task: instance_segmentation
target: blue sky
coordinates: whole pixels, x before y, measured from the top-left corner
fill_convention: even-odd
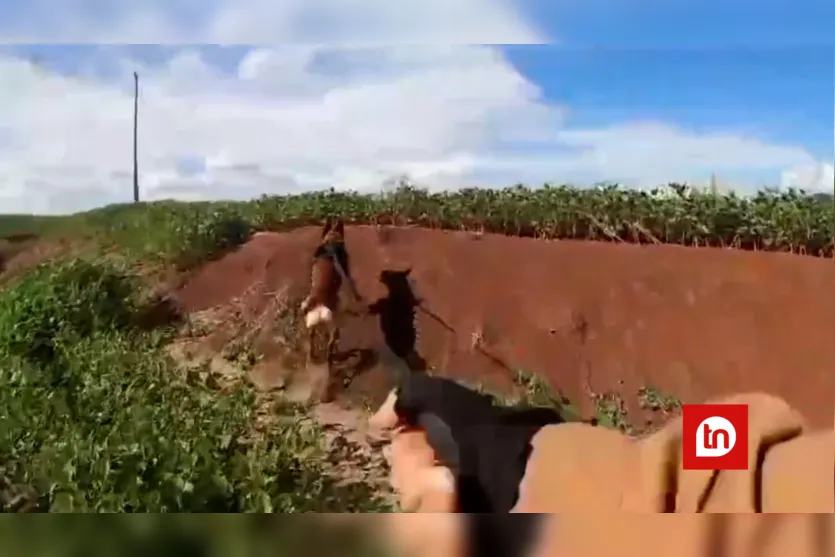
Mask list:
[[[564,43],[575,46],[630,48],[650,47],[655,48],[744,48],[816,46],[832,49],[835,24],[835,3],[824,0],[633,0],[625,1],[603,0],[589,0],[568,3],[539,0],[522,0],[526,10],[553,36]]]
[[[540,87],[547,102],[570,106],[569,121],[576,126],[600,126],[624,121],[659,120],[676,123],[694,131],[729,130],[754,135],[772,141],[802,145],[819,158],[831,157],[835,149],[833,90],[835,86],[835,50],[829,46],[778,46],[743,48],[715,48],[585,47],[554,45],[519,45],[500,48],[521,73]],[[71,75],[78,72],[100,48],[93,45],[24,45],[3,47],[0,51],[35,60],[55,71]],[[244,46],[228,47],[208,46],[202,50],[206,59],[231,73],[252,47]],[[177,46],[141,46],[127,46],[119,51],[151,64],[162,64],[181,49]],[[105,57],[99,57],[99,75],[112,78],[116,67],[108,65]]]
[[[0,169],[13,178],[0,179],[0,199],[20,199],[23,183],[51,184],[69,201],[110,198],[108,180],[126,175],[122,130],[135,68],[143,77],[143,127],[154,139],[141,145],[146,179],[161,194],[246,196],[266,189],[277,192],[340,184],[347,188],[404,172],[442,188],[474,180],[486,183],[567,181],[583,185],[609,179],[635,185],[680,181],[702,183],[715,171],[736,189],[780,185],[829,187],[835,148],[835,53],[830,35],[835,23],[835,3],[813,0],[796,2],[597,0],[568,4],[538,0],[426,0],[423,5],[381,3],[377,0],[345,0],[347,8],[330,10],[328,0],[286,0],[278,4],[239,0],[132,3],[91,0],[34,0],[29,4],[0,0],[0,32],[37,39],[106,43],[118,38],[168,43],[161,45],[32,44],[0,46],[0,69],[25,86],[18,97],[7,87],[6,111],[0,106]],[[250,37],[283,37],[291,44],[272,47],[198,45],[194,42],[235,42]],[[21,70],[15,61],[37,61],[39,70]],[[68,174],[78,175],[78,186],[68,187]],[[189,175],[183,173],[183,159],[193,162]],[[483,46],[460,43],[535,43]],[[104,149],[117,148],[110,157],[98,156]]]
[[[572,124],[583,126],[604,125],[613,121],[658,119],[677,123],[697,131],[716,129],[738,130],[776,141],[801,144],[820,157],[832,156],[835,150],[833,133],[833,82],[835,78],[835,56],[831,47],[818,47],[627,49],[518,46],[507,48],[508,56],[523,73],[542,86],[549,100],[570,105]]]
[[[550,0],[513,0],[521,18],[535,23],[548,39],[573,46],[628,48],[652,47],[659,48],[715,47],[812,46],[833,47],[832,31],[835,26],[835,4],[826,0],[706,0],[587,0],[567,3]],[[50,0],[0,0],[0,29],[17,29],[28,23],[34,23],[47,34],[60,26],[47,26],[50,12],[55,12],[56,3]],[[223,4],[222,0],[203,0],[199,3],[176,0],[146,0],[143,4],[157,11],[163,11],[181,28],[192,27],[210,20],[216,8]],[[63,0],[68,10],[93,14],[90,18],[102,26],[111,25],[126,13],[125,2],[98,0]],[[319,16],[301,18],[295,23],[300,27],[317,27],[325,18]],[[48,40],[61,40],[54,36],[47,36]],[[262,38],[253,37],[254,42],[263,42]]]

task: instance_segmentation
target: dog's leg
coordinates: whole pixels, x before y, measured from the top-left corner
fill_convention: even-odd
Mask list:
[[[331,362],[334,355],[335,355],[338,348],[340,337],[340,329],[338,325],[335,321],[331,321],[329,325],[330,330],[329,333],[329,337],[327,349],[328,362]]]
[[[312,362],[313,355],[314,349],[314,329],[307,329],[306,334],[305,350],[308,362]]]
[[[307,349],[309,362],[313,359],[315,349],[317,330],[328,329],[332,318],[332,313],[330,309],[323,305],[319,304],[308,310],[304,317],[305,325],[308,335],[308,344]]]
[[[319,324],[315,324],[307,328],[306,347],[307,359],[308,363],[313,363],[316,350],[316,342],[317,332],[319,328]]]

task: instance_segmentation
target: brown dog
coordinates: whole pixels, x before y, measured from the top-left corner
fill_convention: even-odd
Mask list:
[[[343,281],[347,282],[355,299],[361,300],[350,272],[348,254],[345,246],[344,223],[340,220],[335,221],[328,219],[323,229],[321,239],[313,255],[314,259],[312,268],[310,293],[301,304],[301,310],[304,315],[305,325],[308,333],[307,340],[307,354],[309,359],[313,358],[315,332],[323,328],[328,332],[327,361],[329,362],[339,342],[339,328],[335,318],[339,307],[339,294]]]

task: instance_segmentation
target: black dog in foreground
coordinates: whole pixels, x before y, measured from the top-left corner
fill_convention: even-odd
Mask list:
[[[440,462],[453,470],[458,479],[461,512],[506,513],[512,509],[518,497],[518,488],[524,477],[534,435],[544,426],[562,423],[562,418],[555,410],[548,408],[510,408],[497,406],[492,397],[472,390],[452,380],[420,373],[412,375],[395,396],[394,410],[400,422],[424,427],[430,442]],[[445,427],[433,427],[439,420]]]
[[[441,464],[452,470],[457,483],[459,513],[467,513],[471,554],[500,557],[524,555],[535,537],[539,517],[533,514],[498,516],[510,512],[516,503],[532,450],[531,441],[539,430],[546,426],[564,422],[558,412],[549,408],[505,408],[497,406],[492,397],[472,390],[452,380],[411,371],[403,361],[389,352],[380,355],[384,366],[394,375],[395,387],[376,416],[389,416],[389,426],[397,423],[420,427],[426,431],[428,440]]]

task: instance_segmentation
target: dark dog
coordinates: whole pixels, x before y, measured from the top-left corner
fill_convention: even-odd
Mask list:
[[[564,421],[557,411],[547,408],[501,408],[494,404],[493,398],[470,389],[450,379],[412,372],[401,358],[383,349],[381,356],[385,367],[395,375],[395,387],[370,422],[373,427],[418,427],[424,430],[440,462],[451,470],[456,478],[461,513],[508,513],[515,505],[531,452],[531,441],[541,428]]]
[[[543,428],[563,422],[559,413],[549,408],[500,408],[491,396],[481,394],[449,379],[411,372],[406,364],[385,349],[381,354],[385,367],[395,375],[395,387],[369,422],[372,427],[395,427],[400,432],[395,435],[397,454],[392,453],[392,477],[401,485],[392,485],[404,496],[400,499],[421,512],[465,512],[463,540],[466,556],[519,557],[532,555],[545,525],[541,514],[509,514],[517,503],[530,459],[534,458],[532,442]]]
[[[321,239],[313,255],[310,293],[301,304],[301,310],[304,315],[305,325],[308,332],[307,341],[307,354],[309,359],[313,357],[315,332],[323,327],[328,333],[327,358],[329,362],[339,342],[339,329],[336,318],[339,307],[339,293],[343,283],[347,283],[356,301],[361,299],[351,276],[348,253],[345,244],[344,224],[341,220],[333,221],[329,218],[323,229]]]

